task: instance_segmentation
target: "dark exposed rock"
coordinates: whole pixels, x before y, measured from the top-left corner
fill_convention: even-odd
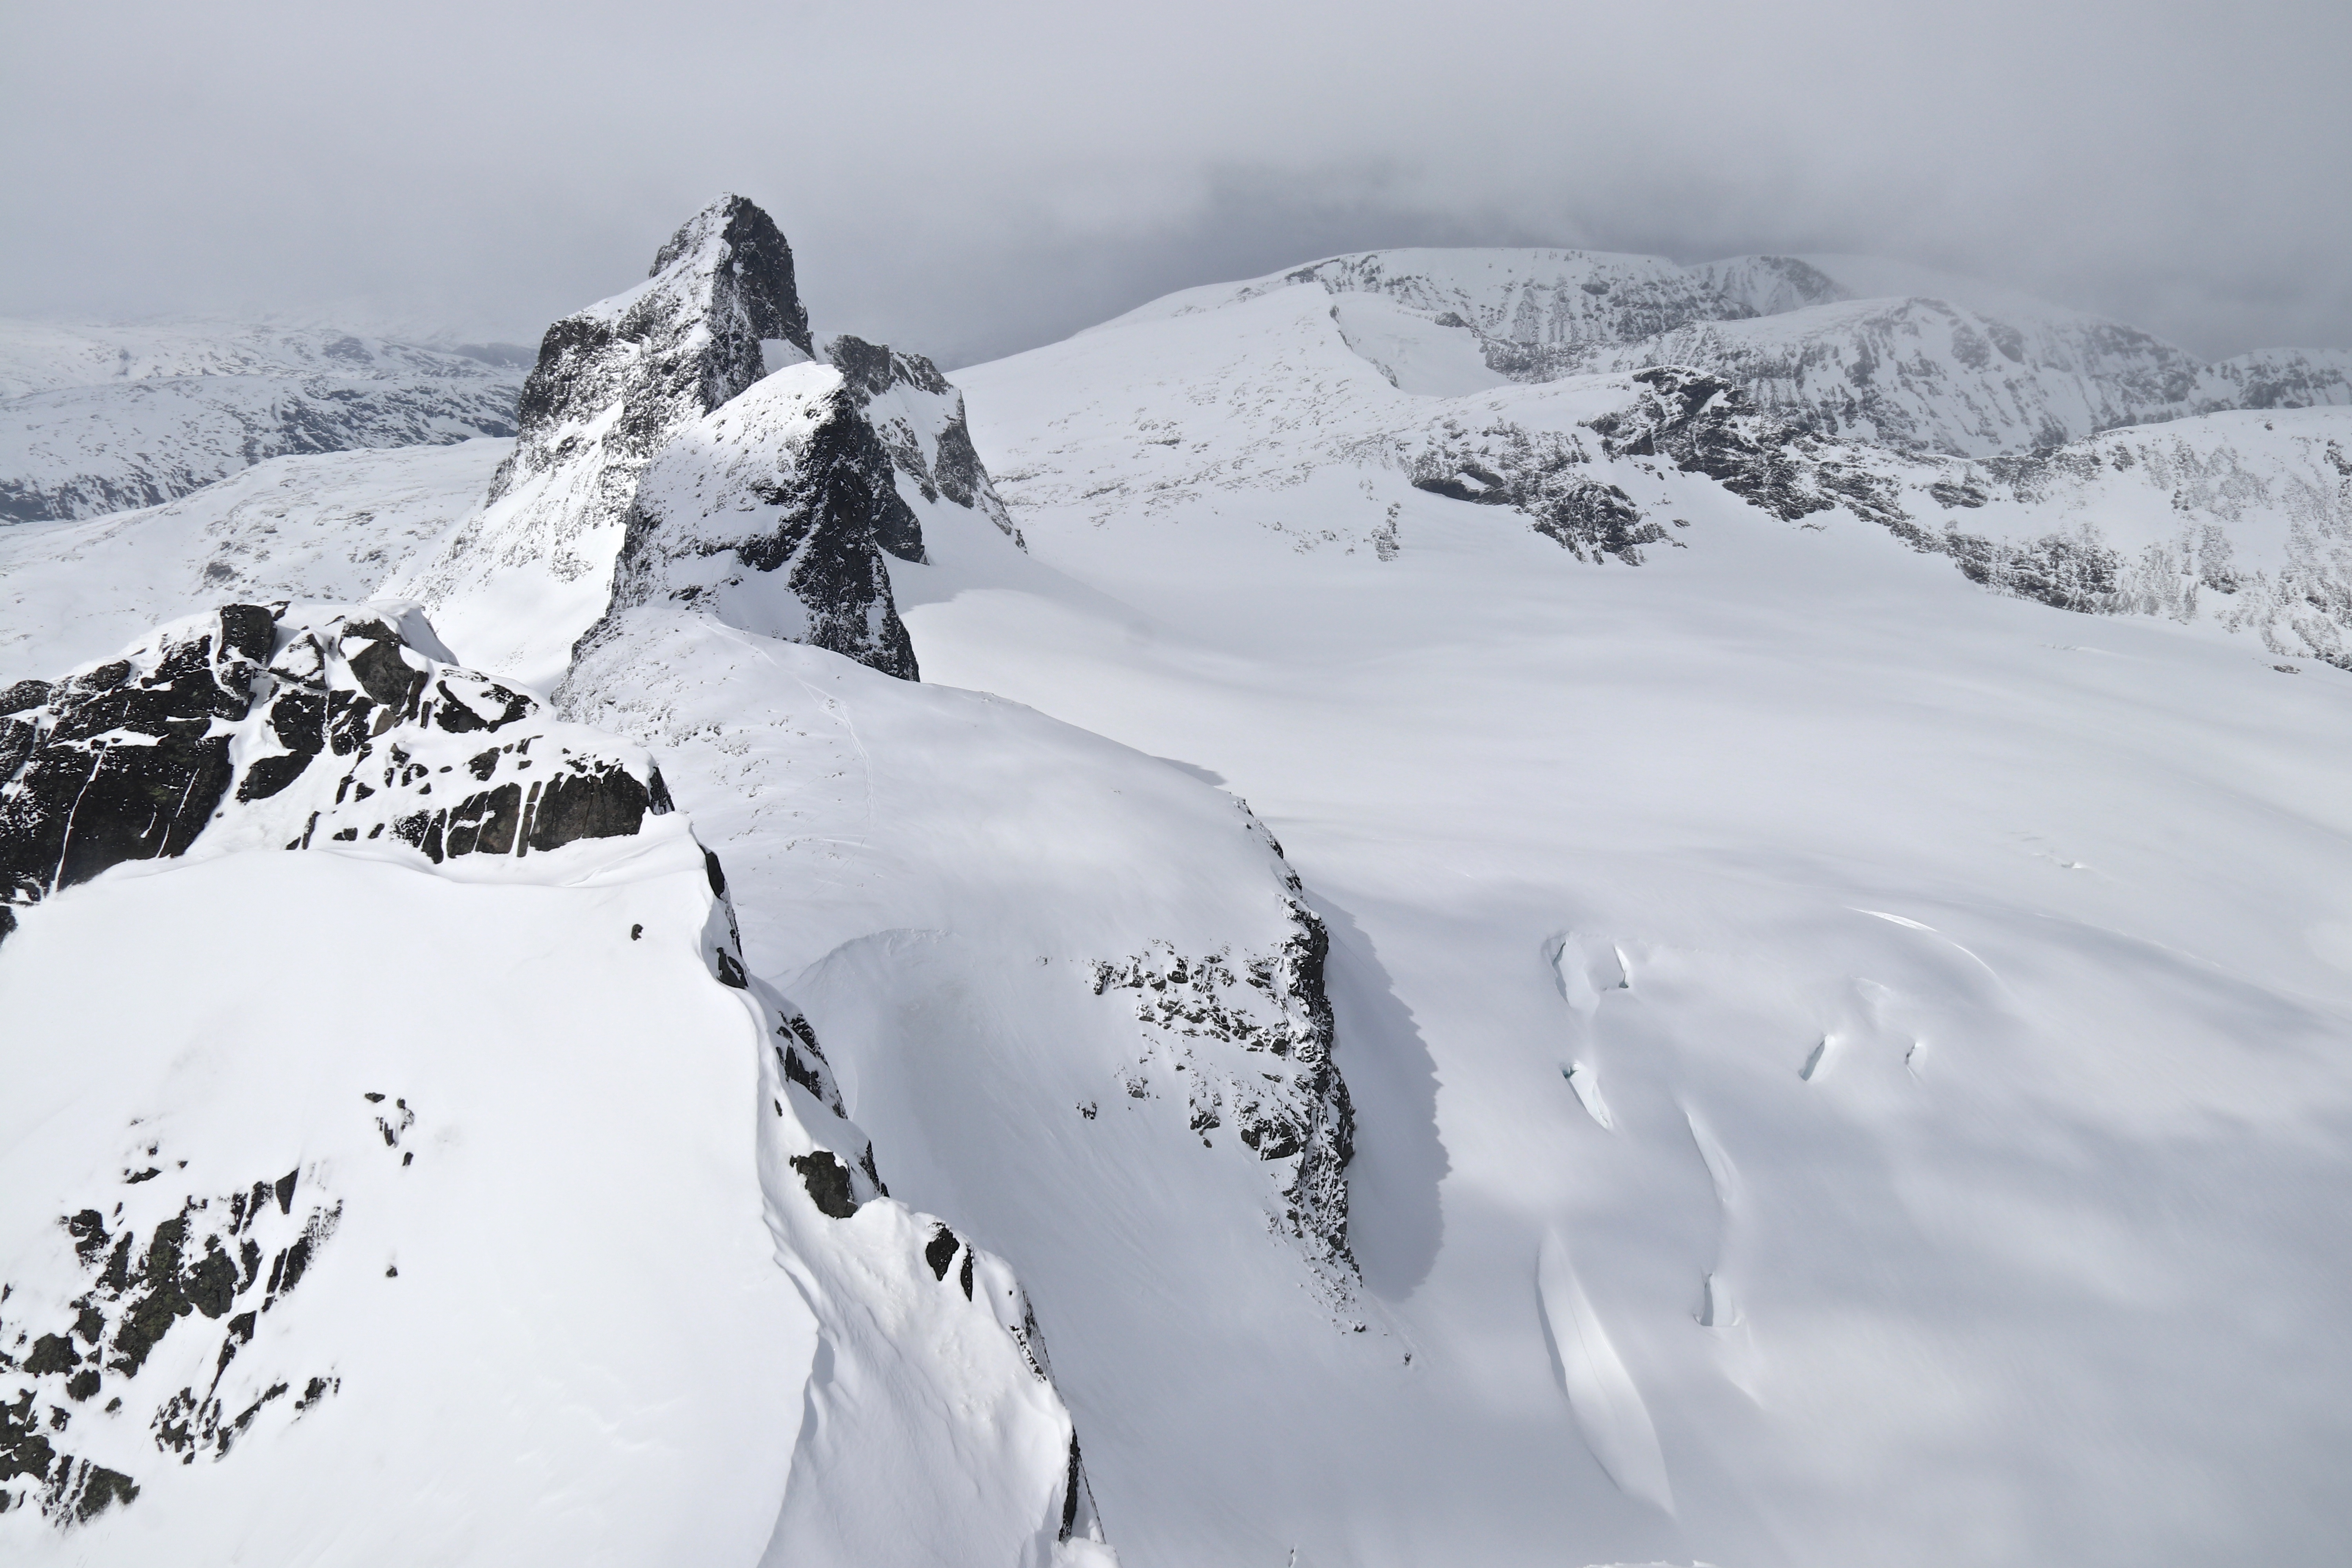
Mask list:
[[[1354,1273],[1348,1240],[1348,1166],[1354,1152],[1351,1098],[1334,1056],[1335,1026],[1324,981],[1329,934],[1318,916],[1294,898],[1286,902],[1293,932],[1276,951],[1235,962],[1227,951],[1188,958],[1163,942],[1133,959],[1091,966],[1095,992],[1133,991],[1136,1017],[1183,1076],[1190,1127],[1197,1133],[1232,1123],[1240,1140],[1260,1161],[1287,1165],[1280,1177],[1285,1226],[1318,1260]],[[1150,1055],[1127,1079],[1129,1094],[1141,1100],[1154,1095]],[[1246,1066],[1219,1058],[1225,1045],[1258,1058]]]
[[[289,824],[287,847],[379,837],[387,830],[437,862],[456,855],[541,853],[582,839],[630,835],[673,807],[666,786],[643,755],[601,754],[611,742],[583,733],[568,745],[532,698],[439,661],[380,616],[358,615],[282,627],[268,607],[229,605],[213,616],[163,628],[129,657],[78,672],[58,683],[21,682],[6,694],[15,706],[0,725],[0,938],[16,924],[6,904],[26,904],[129,860],[183,855],[216,819],[244,809],[281,811]],[[445,734],[498,743],[425,762]],[[446,775],[462,761],[473,790],[450,798]],[[247,762],[240,774],[230,757],[238,734]]]
[[[814,353],[788,244],[766,214],[743,197],[723,197],[681,226],[657,251],[646,285],[556,322],[548,329],[520,402],[518,449],[492,484],[493,501],[528,476],[574,458],[579,428],[617,405],[620,418],[601,438],[608,478],[599,488],[617,516],[635,474],[683,426],[725,403],[768,373],[763,342],[788,343],[804,358]]]
[[[924,1256],[936,1279],[943,1281],[961,1247],[961,1244],[950,1229],[943,1224],[935,1225],[933,1236],[924,1247]]]
[[[789,1163],[801,1176],[812,1200],[822,1213],[837,1219],[853,1216],[859,1205],[852,1189],[850,1171],[833,1152],[820,1148],[808,1154],[789,1156]]]
[[[1408,477],[1417,489],[1461,500],[1514,508],[1530,518],[1532,527],[1582,559],[1596,563],[1611,555],[1629,564],[1641,563],[1641,545],[1673,542],[1663,526],[1646,520],[1622,489],[1578,470],[1590,458],[1573,438],[1503,423],[1470,437],[1454,433],[1415,458]]]
[[[1739,388],[1703,373],[1669,367],[1638,372],[1632,377],[1639,391],[1633,406],[1590,422],[1609,456],[1669,458],[1683,472],[1705,475],[1751,503],[1790,522],[1844,503],[1862,515],[1882,522],[1905,516],[1891,485],[1841,460],[1841,449],[1818,446],[1785,417],[1756,411]]]
[[[972,445],[962,396],[929,359],[844,334],[822,342],[819,353],[843,374],[845,387],[890,457],[902,480],[927,502],[945,500],[982,514],[1019,544],[1019,537]],[[895,515],[877,519],[877,542],[893,554],[911,562],[924,559],[919,526],[910,509],[902,521]]]
[[[255,606],[229,606],[218,615],[159,635],[132,658],[100,665],[35,694],[36,681],[12,688],[10,700],[26,703],[0,721],[0,761],[15,764],[0,775],[0,900],[27,904],[58,888],[80,883],[123,861],[179,855],[202,833],[230,783],[229,738],[217,721],[243,720],[251,702],[251,683],[269,652],[268,613]]]

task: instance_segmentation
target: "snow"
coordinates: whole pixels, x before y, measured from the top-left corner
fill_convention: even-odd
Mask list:
[[[311,830],[400,811],[492,737],[470,773],[651,772],[635,747],[534,713],[529,701],[438,661],[445,650],[412,605],[291,606],[256,694],[353,691],[401,668],[418,671],[406,712],[387,705],[349,766],[359,770],[380,742],[393,762],[375,792],[312,765],[268,791],[235,790],[183,859],[129,863],[19,909],[0,960],[0,1000],[18,1040],[49,1045],[19,1068],[0,1132],[0,1182],[25,1197],[0,1222],[11,1373],[50,1377],[37,1346],[89,1342],[88,1388],[38,1382],[11,1415],[42,1424],[65,1468],[10,1489],[0,1529],[16,1561],[146,1563],[168,1543],[207,1559],[654,1563],[689,1560],[934,1563],[966,1552],[1039,1568],[1104,1561],[1090,1501],[1070,1496],[1076,1450],[1026,1298],[1007,1265],[878,1192],[865,1133],[845,1113],[799,1009],[746,975],[720,870],[656,787],[655,814],[601,836],[462,856],[457,838]],[[225,1273],[218,1299],[162,1312],[153,1354],[126,1351],[170,1227]],[[247,780],[286,720],[260,703],[229,728],[229,754]],[[141,1259],[129,1288],[103,1274],[107,1236],[77,1256],[85,1218]],[[204,621],[161,628],[124,656],[140,669],[205,632]],[[288,1217],[303,1194],[299,1262],[268,1213],[269,1193]],[[122,986],[122,952],[136,952],[138,985]],[[288,1496],[336,1500],[327,1519]],[[451,723],[452,703],[492,709]]]
[[[274,456],[511,437],[520,372],[458,352],[332,331],[221,322],[159,322],[97,328],[0,320],[0,516],[12,521],[87,517],[168,501]]]
[[[1293,289],[1318,287],[1348,310],[1385,300],[1381,326],[1342,330],[1391,346],[1365,357],[1390,366],[1401,338],[1457,364],[1466,337],[1496,376],[1531,381],[1607,371],[1678,364],[1717,372],[1742,384],[1759,404],[1793,414],[1811,428],[1919,452],[1982,457],[2060,445],[2110,428],[2237,408],[2352,404],[2352,353],[2279,350],[2203,364],[2176,347],[2122,324],[1927,268],[1853,256],[1744,257],[1685,268],[1660,258],[1569,250],[1401,248],[1337,258],[1245,282],[1193,289],[1145,305],[1106,325],[1113,329],[1226,310]],[[1456,396],[1487,384],[1455,369],[1404,389]]]
[[[296,1419],[276,1401],[226,1458],[160,1463],[137,1401],[114,1416],[85,1405],[58,1441],[137,1477],[141,1497],[64,1534],[31,1511],[0,1520],[13,1563],[272,1562],[622,1563],[755,1559],[776,1520],[817,1324],[772,1256],[754,1157],[759,1039],[741,1003],[710,980],[698,948],[709,896],[698,857],[681,830],[633,863],[533,885],[467,886],[359,854],[226,855],[145,875],[116,873],[31,910],[0,960],[11,1037],[51,1048],[13,1051],[0,1156],[9,1327],[61,1315],[75,1271],[58,1215],[123,1202],[122,1225],[144,1226],[176,1211],[184,1194],[221,1194],[299,1169],[300,1198],[341,1205],[341,1219],[309,1273],[231,1366],[254,1385],[331,1375],[338,1390]],[[213,1369],[195,1318],[166,1338],[138,1382],[202,1386]],[[125,1189],[121,1171],[160,1163],[170,1178]],[[579,873],[587,851],[540,862]]]
[[[67,668],[109,655],[157,624],[215,603],[289,600],[346,601],[367,598],[388,573],[477,508],[493,470],[511,448],[511,441],[482,438],[456,444],[272,458],[163,506],[77,521],[21,523],[0,529],[0,685],[28,678],[53,678]]]
[[[1088,1448],[1126,1561],[1241,1560],[1297,1545],[1304,1562],[1619,1560],[1811,1563],[2295,1556],[2341,1528],[2333,1479],[2352,1434],[2330,1394],[2351,1371],[2330,1328],[2345,1244],[2352,975],[2341,941],[2352,685],[2322,664],[2284,676],[2267,649],[2213,623],[2083,616],[1990,595],[1841,509],[1794,527],[1672,469],[1644,477],[1637,499],[1690,524],[1639,568],[1580,563],[1510,513],[1417,491],[1363,439],[1401,404],[1280,297],[1111,328],[961,375],[980,445],[1045,574],[899,591],[928,679],[990,690],[1223,779],[1266,819],[1333,926],[1341,1064],[1360,1107],[1351,1214],[1371,1315],[1415,1353],[1388,1377],[1314,1359],[1240,1321],[1197,1354],[1236,1404],[1202,1447],[1161,1436],[1187,1394]],[[1654,1428],[1665,1479],[1652,1489],[1627,1404],[1584,1416],[1546,1348],[1574,1298],[1537,1285],[1552,1236]],[[1165,1342],[1141,1333],[1115,1348],[1112,1403],[1067,1350],[1063,1371],[1082,1430],[1096,1431]],[[1209,1510],[1135,1511],[1128,1478],[1177,1464]],[[1247,1410],[1275,1410],[1312,1478],[1256,1450]],[[1008,1247],[1050,1299],[1056,1276],[1049,1223]],[[2173,493],[2134,474],[2087,482],[2084,509],[2136,542],[2102,484]],[[2275,434],[2320,450],[2343,416],[2315,410]],[[1587,1111],[1568,1066],[1590,1075],[1613,1125]],[[2262,419],[2214,416],[2244,452]],[[2197,440],[2179,425],[2129,438]]]
[[[298,1419],[273,1405],[225,1460],[158,1468],[143,1425],[110,1449],[156,1489],[71,1534],[7,1516],[30,1561],[149,1560],[175,1517],[202,1557],[439,1561],[1103,1562],[1087,1527],[1056,1540],[1072,1435],[1118,1560],[1134,1565],[1709,1563],[1762,1567],[2323,1558],[2342,1535],[2352,1352],[2337,1331],[2352,1242],[2351,674],[2335,665],[2352,621],[2352,409],[2215,411],[2021,456],[1939,457],[1791,438],[1799,490],[1885,500],[1915,534],[1842,503],[1788,518],[1591,427],[1645,395],[1633,369],[1496,371],[1494,341],[1630,353],[1663,332],[1841,349],[1883,330],[2085,331],[2074,317],[1903,279],[1893,305],[1843,258],[1673,264],[1575,253],[1383,253],[1171,298],[1058,344],[957,376],[995,492],[941,500],[954,396],[898,381],[871,398],[924,548],[886,565],[923,685],[809,646],[772,574],[675,572],[566,662],[580,605],[514,595],[438,630],[465,660],[536,647],[571,733],[658,763],[679,808],[637,837],[432,870],[404,848],[236,854],[226,831],[183,865],[124,868],[35,907],[0,952],[0,1006],[51,1040],[0,1116],[0,1189],[47,1194],[0,1215],[0,1268],[67,1302],[73,1253],[55,1219],[120,1183],[142,1136],[183,1149],[189,1192],[224,1192],[296,1163],[346,1210],[318,1266],[236,1364],[343,1379]],[[202,566],[270,517],[259,507],[162,510],[0,560],[41,675],[99,634],[101,580],[135,555],[152,620],[203,604]],[[796,456],[794,412],[852,374],[831,342],[693,422],[646,469],[667,516]],[[285,582],[311,581],[399,485],[403,539],[462,491],[446,472],[350,455],[299,470],[307,553],[277,548]],[[1335,1133],[1300,945],[1317,926],[1353,1130],[1341,1255],[1303,1155],[1261,1158],[1239,1135],[1253,1115]],[[1466,465],[1509,477],[1555,459],[1657,525],[1634,551],[1543,532]],[[2055,538],[2113,563],[2091,616],[1985,589],[1947,559],[1959,535],[2021,551]],[[791,1161],[866,1139],[891,1193],[835,1219]],[[360,1092],[394,1076],[419,1117],[394,1166]],[[358,1466],[381,1479],[331,1534],[260,1497],[351,1495]],[[824,1049],[814,1087],[776,1052],[803,1015]],[[480,1222],[485,1201],[521,1217],[516,1253]],[[747,987],[714,983],[735,919]],[[1918,416],[1966,425],[1953,377]],[[389,1315],[415,1265],[429,1310]]]

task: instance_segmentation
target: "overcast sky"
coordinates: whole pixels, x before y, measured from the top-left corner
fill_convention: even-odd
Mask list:
[[[2140,324],[2209,356],[2279,344],[2352,347],[2352,4],[2340,0],[1872,5],[1845,0],[1454,0],[1448,4],[219,4],[22,3],[0,15],[0,313],[101,316],[263,310],[531,342],[549,320],[636,279],[670,227],[725,189],[766,205],[792,239],[818,329],[865,331],[962,363],[1051,340],[1177,287],[1253,275],[1326,254],[1398,244],[1550,244],[1661,253],[1686,261],[1755,251],[1868,251],[1969,273]]]

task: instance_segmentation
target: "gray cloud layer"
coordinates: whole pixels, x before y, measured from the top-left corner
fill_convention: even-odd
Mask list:
[[[2207,355],[2280,344],[2352,347],[2352,8],[2336,0],[1887,6],[1831,0],[1766,5],[1694,0],[1245,5],[1213,0],[1149,11],[1079,4],[460,4],[427,0],[362,16],[309,4],[17,5],[0,31],[0,313],[279,312],[533,340],[546,321],[636,278],[669,226],[724,188],[768,205],[794,243],[816,319],[966,362],[1050,340],[1172,288],[1256,273],[1332,252],[1402,243],[1549,243],[1704,258],[1759,250],[1876,252],[1977,275],[2146,326]]]

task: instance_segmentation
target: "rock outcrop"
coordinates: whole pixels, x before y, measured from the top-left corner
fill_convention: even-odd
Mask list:
[[[1188,957],[1165,942],[1118,962],[1097,961],[1089,968],[1095,994],[1130,994],[1144,1047],[1122,1082],[1126,1094],[1137,1100],[1180,1094],[1186,1099],[1190,1130],[1210,1147],[1223,1128],[1276,1175],[1277,1225],[1343,1292],[1356,1279],[1356,1264],[1349,1245],[1348,1166],[1354,1152],[1354,1115],[1349,1092],[1333,1055],[1335,1025],[1324,982],[1330,939],[1322,922],[1301,900],[1295,875],[1285,908],[1293,934],[1279,949],[1237,956],[1229,949]]]
[[[779,366],[812,357],[806,314],[797,296],[790,247],[767,214],[742,198],[730,195],[694,216],[660,247],[646,282],[552,324],[521,395],[516,451],[493,479],[485,510],[454,533],[422,568],[394,590],[427,603],[446,635],[474,661],[543,689],[560,679],[572,643],[604,612],[638,477],[673,437]]]
[[[1018,541],[971,443],[961,395],[928,360],[851,337],[813,340],[783,236],[758,206],[730,195],[698,215],[661,247],[647,282],[551,326],[520,402],[521,435],[485,507],[389,591],[422,599],[468,659],[541,690],[560,684],[584,637],[608,637],[615,616],[656,595],[699,602],[713,614],[749,613],[748,628],[813,643],[912,679],[916,662],[893,603],[886,557],[924,562],[924,515],[975,514]],[[761,395],[738,416],[738,405],[757,386]],[[782,372],[787,383],[770,393],[763,383]]]
[[[666,786],[644,752],[551,718],[535,699],[455,666],[414,606],[394,604],[349,608],[237,605],[162,628],[119,658],[85,668],[55,683],[23,681],[0,698],[0,904],[27,905],[125,861],[183,856],[209,833],[225,848],[382,840],[406,844],[433,863],[465,855],[525,856],[585,838],[634,835],[645,818],[671,809]]]

